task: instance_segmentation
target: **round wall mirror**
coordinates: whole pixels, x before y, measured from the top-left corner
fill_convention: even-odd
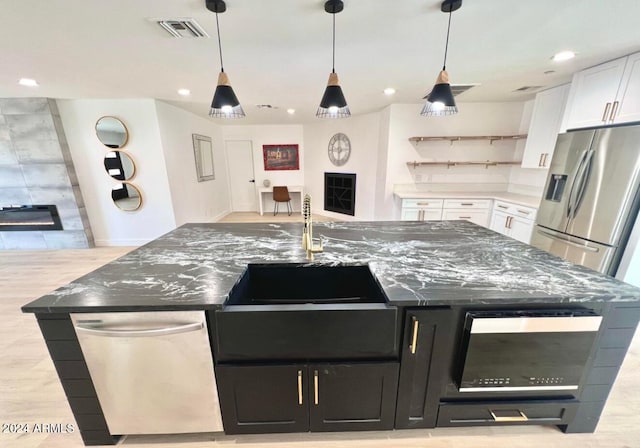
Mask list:
[[[127,153],[120,151],[109,151],[104,158],[104,167],[106,172],[112,177],[117,180],[126,181],[124,180],[129,180],[135,175],[136,167],[134,161]]]
[[[122,148],[126,143],[128,139],[128,132],[126,127],[122,121],[115,117],[110,116],[106,116],[99,119],[96,124],[96,134],[101,143],[110,148]]]
[[[114,203],[118,208],[124,211],[134,211],[140,208],[142,204],[142,198],[140,190],[134,185],[128,182],[123,182],[116,185],[112,188],[111,196]]]

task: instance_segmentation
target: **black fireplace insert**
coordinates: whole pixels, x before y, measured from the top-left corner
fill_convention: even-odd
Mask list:
[[[10,205],[12,206],[0,207],[0,231],[23,231],[46,230],[64,230],[61,221],[56,205]]]
[[[336,173],[331,173],[325,172],[325,194],[324,198],[325,202],[324,210],[355,216],[355,200],[356,174]]]

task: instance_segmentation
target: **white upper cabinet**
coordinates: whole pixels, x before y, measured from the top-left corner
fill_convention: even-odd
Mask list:
[[[628,57],[623,77],[618,94],[620,101],[619,109],[613,118],[614,122],[620,123],[625,122],[640,121],[640,52]]]
[[[640,53],[586,69],[575,74],[573,78],[566,111],[564,116],[562,130],[626,122],[638,120],[640,116],[640,63]]]
[[[560,130],[563,113],[569,92],[570,84],[566,84],[540,92],[536,96],[521,166],[524,168],[548,168],[552,157],[557,137]]]

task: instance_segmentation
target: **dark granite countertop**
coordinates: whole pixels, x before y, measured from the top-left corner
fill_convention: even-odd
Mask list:
[[[474,224],[462,221],[436,222],[380,222],[314,223],[314,238],[322,237],[325,252],[316,254],[314,264],[368,264],[379,280],[392,304],[411,306],[428,306],[509,303],[561,303],[595,301],[640,301],[640,289],[561,259]],[[220,307],[248,263],[306,263],[305,253],[301,247],[302,224],[248,224],[187,224],[72,282],[24,306],[23,312],[48,313],[154,310],[209,309]]]

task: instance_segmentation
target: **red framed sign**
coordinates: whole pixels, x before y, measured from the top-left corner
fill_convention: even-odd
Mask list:
[[[282,145],[263,145],[263,153],[264,169],[265,171],[276,170],[299,170],[299,157],[298,144],[284,144]]]

